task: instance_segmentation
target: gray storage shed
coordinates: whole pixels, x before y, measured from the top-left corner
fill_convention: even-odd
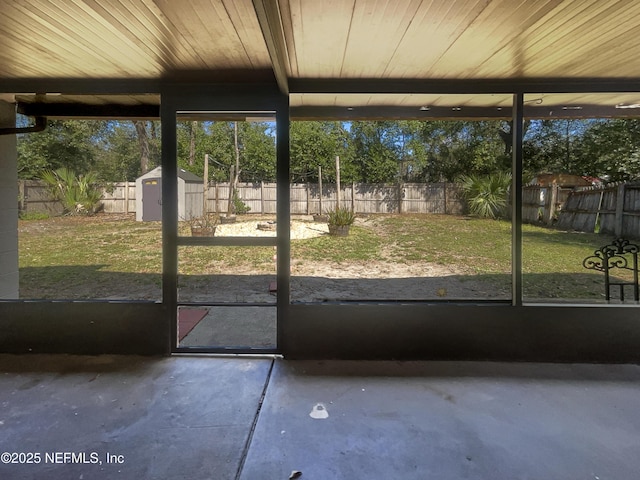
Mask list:
[[[162,221],[162,167],[159,166],[136,179],[136,221]],[[189,220],[203,215],[203,194],[204,190],[203,179],[179,167],[178,172],[178,210],[179,220]]]

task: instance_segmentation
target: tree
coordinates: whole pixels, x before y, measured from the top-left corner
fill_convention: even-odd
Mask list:
[[[318,182],[318,167],[322,168],[323,179],[335,180],[335,156],[341,156],[341,177],[346,181],[354,181],[358,179],[352,160],[350,148],[350,134],[341,122],[298,121],[291,123],[290,146],[291,177],[293,182]]]
[[[160,164],[160,140],[157,133],[159,121],[141,121],[138,126],[132,121],[107,121],[103,131],[96,144],[98,152],[95,158],[94,168],[96,172],[103,181],[113,182],[122,181],[133,181],[143,173],[144,168],[148,170]]]
[[[580,143],[576,145],[576,157],[582,170],[582,174],[597,177],[603,177],[611,181],[626,181],[640,178],[640,119],[611,119],[592,122],[582,135]]]
[[[399,130],[396,122],[383,122],[359,121],[352,124],[351,130],[354,149],[354,162],[359,171],[359,179],[366,183],[376,183],[393,182],[397,180],[399,176],[400,149],[398,144]]]
[[[240,180],[244,182],[257,182],[261,181],[274,182],[276,179],[276,151],[274,125],[266,122],[241,122],[239,126],[238,139],[239,137],[239,152],[241,156]]]
[[[104,132],[104,122],[93,121],[63,120],[49,120],[46,129],[42,132],[18,135],[17,147],[18,155],[18,173],[20,178],[27,179],[39,178],[44,170],[55,170],[62,167],[66,167],[80,174],[88,172],[91,168],[98,152],[98,139]]]
[[[415,180],[424,181],[454,181],[463,174],[472,174],[485,175],[492,172],[508,170],[510,162],[504,156],[502,142],[498,133],[498,124],[494,121],[436,121],[409,122],[408,126],[413,132],[410,142],[413,160],[412,169],[412,175]]]

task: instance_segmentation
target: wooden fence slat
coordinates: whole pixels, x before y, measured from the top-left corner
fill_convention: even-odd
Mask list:
[[[426,184],[422,183],[377,184],[353,183],[341,187],[341,196],[344,205],[350,205],[356,213],[366,214],[385,213],[415,213],[462,214],[466,208],[458,185],[447,183]],[[323,183],[321,199],[319,184],[291,184],[291,214],[308,214],[323,213],[334,208],[337,202],[336,185]],[[277,185],[273,182],[238,183],[238,196],[250,209],[250,213],[276,214]],[[107,213],[136,213],[136,182],[117,182],[112,185],[113,191],[103,191],[103,210]],[[61,206],[50,199],[46,187],[39,181],[21,181],[21,188],[25,193],[21,198],[23,211],[45,211],[54,215],[62,212]],[[219,213],[226,213],[226,207],[230,189],[228,183],[212,182],[207,192],[206,204],[209,211]]]
[[[598,231],[599,233],[620,236],[628,238],[640,238],[640,196],[639,192],[640,184],[636,183],[620,183],[601,188],[592,188],[571,192],[564,204],[559,217],[558,226],[563,229],[590,232]]]

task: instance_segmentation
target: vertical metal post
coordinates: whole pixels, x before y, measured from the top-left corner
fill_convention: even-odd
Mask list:
[[[522,93],[516,93],[513,97],[512,139],[513,143],[512,148],[512,257],[512,305],[517,306],[521,306],[523,302],[522,275],[522,206],[523,202],[522,191],[523,156],[524,111],[523,106],[524,101]]]
[[[290,132],[289,101],[288,96],[283,96],[276,112],[276,144],[277,166],[276,172],[277,184],[277,349],[285,355],[288,347],[284,341],[284,332],[288,325],[290,297],[290,158]]]
[[[177,286],[178,264],[177,239],[178,233],[178,209],[177,166],[176,110],[163,94],[160,108],[162,137],[161,141],[162,149],[161,155],[162,175],[162,242],[163,256],[162,291],[163,295],[162,300],[163,304],[168,311],[171,323],[171,352],[177,345]]]

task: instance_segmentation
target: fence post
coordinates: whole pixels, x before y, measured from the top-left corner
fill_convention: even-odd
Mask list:
[[[311,183],[307,182],[303,185],[305,185],[306,193],[306,214],[309,215],[310,215],[310,205],[311,201],[310,192],[310,184]]]
[[[443,196],[444,210],[444,212],[445,216],[448,212],[447,211],[447,186],[448,186],[447,182],[442,182]]]
[[[623,228],[624,205],[625,191],[625,183],[620,183],[617,188],[616,208],[615,217],[615,227],[614,231],[616,236],[621,236]]]
[[[340,160],[339,156],[336,156],[336,209],[339,209],[341,205],[341,192],[340,171]]]
[[[323,214],[322,203],[323,190],[322,181],[322,171],[321,166],[318,167],[319,171],[318,178],[319,198],[319,210],[318,214],[321,215]]]
[[[209,154],[205,154],[204,159],[204,163],[203,186],[203,205],[202,216],[207,215],[207,205],[209,185],[209,178],[208,180],[209,174]]]
[[[261,214],[264,214],[265,212],[264,190],[264,182],[262,179],[260,183],[261,203]]]
[[[123,182],[124,188],[125,212],[125,214],[129,214],[129,183],[130,182],[127,181]]]
[[[356,213],[356,209],[355,190],[355,182],[352,182],[351,195],[351,206],[352,212]]]
[[[555,183],[551,185],[550,191],[550,195],[544,200],[549,203],[547,208],[545,208],[546,216],[545,221],[547,225],[551,225],[553,223],[553,219],[556,209],[558,194],[559,185]]]
[[[26,203],[25,192],[25,181],[23,180],[19,180],[18,185],[19,196],[18,197],[18,206],[19,212],[24,212],[25,210]]]
[[[398,213],[401,214],[403,213],[403,207],[402,209],[403,199],[403,184],[401,181],[398,185]]]

